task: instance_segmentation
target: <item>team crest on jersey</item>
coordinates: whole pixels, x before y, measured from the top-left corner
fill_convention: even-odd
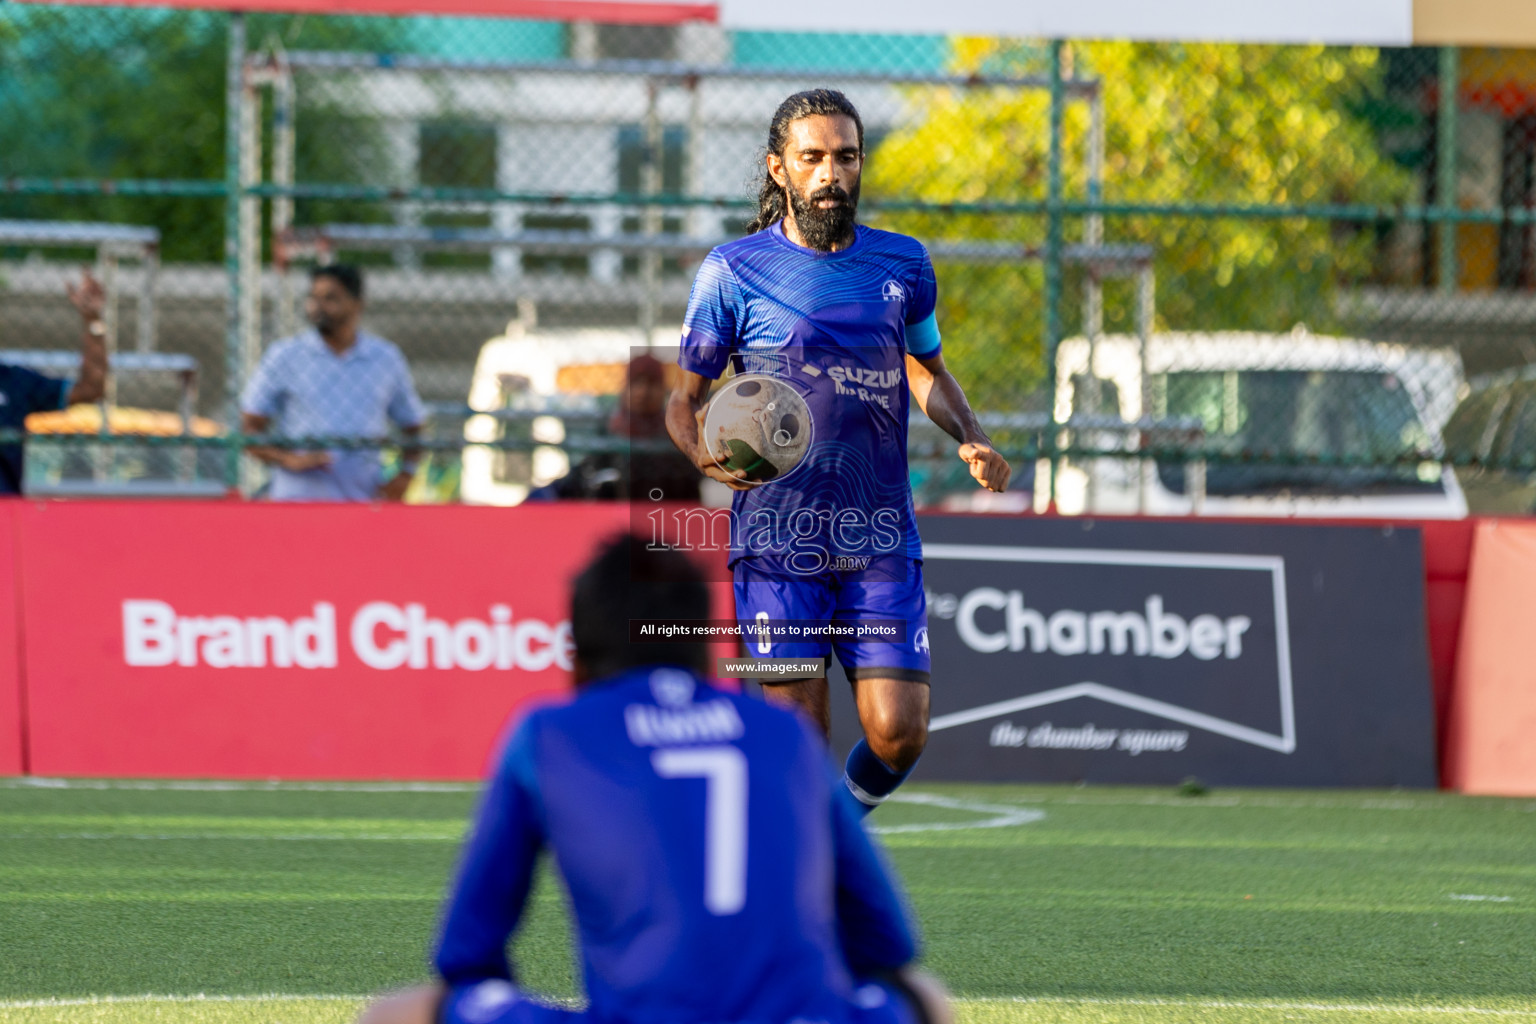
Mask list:
[[[458,1016],[470,1024],[486,1024],[500,1015],[506,1007],[518,1000],[519,994],[515,986],[502,979],[492,979],[477,984],[464,995],[457,1006]]]
[[[693,678],[688,673],[675,669],[662,668],[654,670],[649,677],[649,684],[655,701],[662,706],[675,708],[687,705],[692,701],[695,685]]]
[[[927,627],[920,627],[917,631],[914,638],[914,651],[926,653],[930,651],[929,644],[929,635]]]
[[[754,373],[787,378],[793,370],[787,356],[781,353],[775,352],[749,351],[739,353],[740,373]]]
[[[884,284],[882,288],[882,294],[885,301],[902,301],[905,297],[905,291],[899,283],[893,279],[888,279]]]

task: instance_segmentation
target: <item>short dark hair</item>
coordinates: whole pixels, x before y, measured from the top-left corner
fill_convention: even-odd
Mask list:
[[[576,655],[590,678],[600,678],[641,666],[661,664],[680,665],[702,672],[707,669],[707,646],[701,642],[686,640],[632,642],[630,620],[704,620],[709,614],[709,594],[701,571],[688,557],[676,549],[653,546],[633,534],[624,534],[608,540],[575,581],[572,594],[571,619]]]
[[[329,278],[335,281],[355,299],[362,299],[364,294],[364,284],[362,270],[354,264],[335,263],[314,266],[310,272],[311,282],[324,278]]]
[[[770,123],[766,151],[782,157],[788,142],[789,126],[796,121],[813,116],[847,116],[855,123],[860,152],[864,145],[864,128],[858,111],[846,95],[837,90],[818,88],[792,94],[779,105]],[[763,181],[759,189],[757,214],[745,229],[747,234],[756,233],[784,219],[786,215],[786,194],[765,168]]]

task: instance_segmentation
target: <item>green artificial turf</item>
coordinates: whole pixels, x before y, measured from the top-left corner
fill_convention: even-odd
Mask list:
[[[965,1021],[1359,1021],[1536,1019],[1536,802],[1421,793],[1218,791],[1200,797],[1148,789],[922,785],[874,815],[924,926],[927,965],[953,987]],[[304,787],[166,788],[109,783],[54,787],[0,780],[0,1018],[6,1021],[339,1024],[353,1017],[362,994],[426,978],[426,947],[476,792],[470,787]],[[577,995],[564,910],[557,886],[546,876],[513,952],[526,984],[557,996]]]

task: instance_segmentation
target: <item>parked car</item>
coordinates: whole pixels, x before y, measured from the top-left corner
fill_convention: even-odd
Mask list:
[[[1536,366],[1472,382],[1470,391],[1457,407],[1445,430],[1446,451],[1459,463],[1476,463],[1459,465],[1456,472],[1472,512],[1487,514],[1536,514]]]
[[[514,319],[504,335],[485,342],[477,359],[467,405],[478,414],[470,417],[463,428],[465,441],[482,442],[521,438],[534,446],[528,451],[501,451],[480,446],[464,449],[459,486],[464,503],[512,506],[526,500],[530,491],[548,484],[570,472],[572,442],[599,436],[617,401],[630,359],[644,348],[639,332],[633,328],[539,328]],[[680,325],[656,330],[657,338],[677,339]],[[657,350],[663,363],[675,363],[675,354]]]
[[[1132,421],[1166,437],[1192,434],[1183,443],[1237,458],[1201,464],[1169,458],[1104,457],[1066,460],[1056,486],[1058,509],[1067,512],[1343,517],[1455,518],[1466,515],[1467,503],[1454,473],[1444,470],[1442,436],[1463,382],[1460,357],[1450,348],[1420,348],[1311,334],[1302,327],[1287,334],[1233,333],[1167,333],[1151,336],[1144,355],[1137,337],[1107,336],[1095,342],[1091,375],[1087,339],[1068,339],[1058,347],[1057,421],[1065,423],[1089,413],[1122,421],[1110,430],[1101,423],[1081,438],[1132,451],[1141,441]]]

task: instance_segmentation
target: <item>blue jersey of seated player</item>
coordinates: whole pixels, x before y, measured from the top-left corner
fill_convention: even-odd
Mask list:
[[[907,470],[908,387],[904,356],[931,357],[941,350],[935,321],[936,285],[932,265],[922,244],[907,236],[860,226],[850,247],[827,254],[794,244],[785,237],[781,223],[712,250],[697,273],[684,323],[679,364],[684,370],[718,379],[733,360],[737,372],[767,373],[789,383],[807,400],[814,436],[804,460],[787,475],[734,495],[731,564],[750,557],[755,571],[787,576],[810,577],[828,569],[891,566],[904,579],[907,559],[922,559]]]
[[[445,1024],[508,1024],[565,1020],[573,1015],[524,1000],[512,985],[505,944],[521,918],[539,851],[548,846],[568,889],[589,1003],[586,1020],[631,1024],[816,1021],[839,1024],[906,1019],[899,1011],[871,1014],[869,1004],[886,990],[860,987],[855,979],[899,968],[914,956],[914,936],[902,897],[845,798],[836,794],[824,744],[798,716],[706,685],[682,669],[650,666],[584,688],[569,706],[535,711],[522,724],[504,749],[481,807],[448,906],[434,965],[450,988]]]

